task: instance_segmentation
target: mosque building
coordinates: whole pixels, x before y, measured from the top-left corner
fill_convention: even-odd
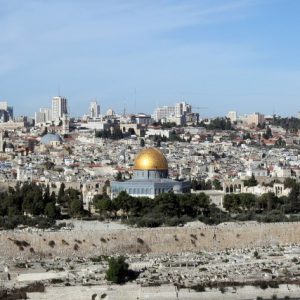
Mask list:
[[[48,146],[56,146],[61,144],[62,143],[62,139],[58,134],[54,133],[47,133],[41,138],[40,143],[40,144]]]
[[[151,147],[143,150],[136,156],[133,171],[133,177],[131,180],[123,181],[111,181],[111,198],[115,197],[122,191],[126,191],[130,195],[136,197],[146,197],[153,198],[162,193],[174,192],[175,193],[188,193],[190,190],[190,181],[176,181],[168,178],[168,163],[163,153],[156,148]]]

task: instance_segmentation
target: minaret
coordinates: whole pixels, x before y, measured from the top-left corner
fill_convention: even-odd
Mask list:
[[[69,119],[67,114],[63,114],[62,123],[62,134],[68,134],[69,132]]]
[[[3,131],[1,131],[0,134],[0,152],[3,152],[3,142],[4,144],[3,137]]]

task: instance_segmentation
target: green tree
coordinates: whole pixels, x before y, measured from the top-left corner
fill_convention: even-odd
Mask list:
[[[258,183],[253,173],[251,177],[251,178],[247,180],[244,181],[244,186],[252,187],[257,185]]]
[[[52,219],[55,219],[60,215],[59,210],[55,205],[53,202],[48,202],[50,203],[47,203],[44,210],[44,214],[48,217]]]
[[[203,193],[198,193],[200,194],[184,194],[179,196],[180,214],[181,215],[185,215],[194,218],[197,216],[201,215],[206,212],[207,212],[208,209],[210,204],[210,200],[208,196]]]
[[[140,141],[140,146],[143,147],[145,146],[145,141],[146,140],[142,139]]]
[[[95,197],[94,195],[93,203],[96,210],[100,215],[106,217],[110,216],[112,212],[115,212],[115,208],[114,204],[110,198],[106,195],[96,195]]]
[[[241,200],[238,194],[226,194],[223,201],[223,206],[226,210],[230,212],[234,212],[236,213],[241,211]]]
[[[222,190],[223,189],[221,184],[219,180],[215,179],[214,178],[212,185],[214,186],[215,190]]]
[[[180,214],[180,210],[179,197],[173,193],[163,193],[158,195],[155,199],[156,203],[157,204],[155,208],[156,212],[161,214],[166,217],[170,217],[179,216]]]
[[[264,140],[265,139],[268,139],[272,137],[273,135],[272,136],[272,131],[270,127],[268,126],[267,125],[266,131],[263,135]]]
[[[53,190],[50,196],[50,202],[55,203],[56,203],[56,196],[54,191]]]
[[[254,194],[248,193],[242,193],[240,194],[239,195],[241,208],[244,210],[255,210],[256,204],[256,196]]]
[[[2,152],[5,152],[5,150],[7,146],[7,142],[5,140],[3,143],[2,150],[1,148]]]
[[[270,211],[274,209],[277,209],[280,204],[279,199],[274,193],[270,192],[263,194],[258,198],[258,206],[260,210],[265,210]]]
[[[117,211],[122,210],[127,216],[130,210],[130,203],[133,199],[133,197],[129,195],[126,191],[121,191],[117,197],[113,199],[113,204],[114,204]]]
[[[125,283],[129,278],[129,265],[125,262],[125,258],[123,256],[119,256],[121,257],[113,258],[113,257],[109,259],[109,267],[106,273],[106,279],[116,284],[118,284]]]
[[[57,199],[59,203],[62,203],[65,195],[65,185],[63,181],[60,186]]]
[[[292,188],[290,193],[288,197],[288,205],[290,209],[290,212],[295,212],[293,213],[300,212],[300,184],[298,183],[292,187]]]
[[[51,201],[50,192],[50,190],[49,185],[47,185],[44,191],[43,198],[44,203],[47,203]]]
[[[79,217],[83,215],[84,211],[83,207],[83,203],[82,203],[81,199],[71,199],[69,204],[68,211],[70,216],[73,217]]]

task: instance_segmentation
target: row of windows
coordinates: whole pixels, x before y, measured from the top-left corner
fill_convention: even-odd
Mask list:
[[[151,194],[153,193],[153,189],[151,188],[128,188],[130,189],[126,189],[129,194]]]
[[[161,188],[156,189],[150,188],[127,188],[126,190],[128,194],[142,194],[140,195],[149,194],[153,194],[153,190],[156,195],[161,193],[168,192],[169,192],[169,189]],[[115,187],[114,192],[120,192],[124,190],[124,189],[120,188],[116,188]]]

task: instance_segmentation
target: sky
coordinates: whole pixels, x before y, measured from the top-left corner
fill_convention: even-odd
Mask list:
[[[50,107],[52,97],[58,94],[67,97],[71,116],[79,116],[87,113],[90,101],[96,99],[100,105],[102,114],[110,107],[119,113],[123,111],[153,113],[155,107],[185,101],[196,107],[206,107],[197,111],[203,116],[223,116],[230,110],[235,110],[240,114],[258,111],[266,114],[295,115],[300,109],[300,1],[296,0],[28,0],[0,0],[0,100],[6,100],[14,107],[15,115],[32,115],[41,107]]]

